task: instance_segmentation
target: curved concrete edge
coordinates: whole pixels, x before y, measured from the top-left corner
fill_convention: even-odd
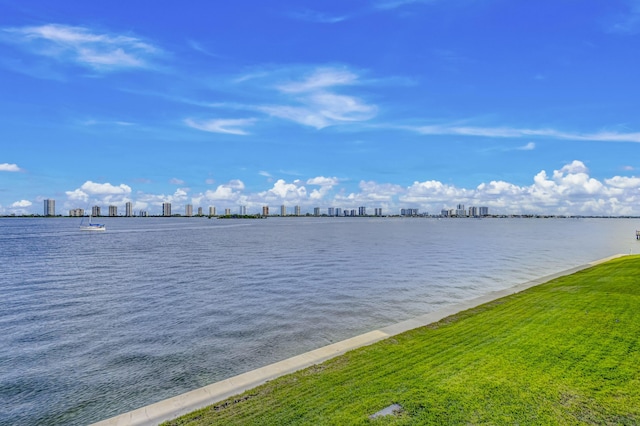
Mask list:
[[[560,272],[522,283],[506,289],[493,292],[408,320],[379,329],[317,349],[220,381],[198,389],[95,423],[93,426],[156,425],[164,421],[170,420],[244,392],[279,377],[323,362],[357,348],[369,345],[392,336],[439,321],[454,314],[544,283],[556,278],[574,273],[625,255],[618,254]]]

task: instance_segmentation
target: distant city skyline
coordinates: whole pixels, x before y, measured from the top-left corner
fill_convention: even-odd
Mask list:
[[[390,212],[408,208],[437,213],[454,203],[487,207],[498,214],[640,215],[640,119],[636,111],[640,90],[637,80],[640,9],[636,1],[618,0],[579,3],[544,0],[534,2],[414,0],[368,0],[357,2],[240,1],[155,4],[33,0],[3,2],[0,39],[0,215],[41,214],[45,199],[55,199],[57,213],[99,205],[129,215],[141,211],[160,216],[163,203],[172,203],[174,212],[184,213],[187,205],[259,212],[263,206],[299,206],[306,212],[319,205],[351,210],[363,206]]]
[[[373,214],[367,214],[367,206],[360,206],[356,209],[345,209],[338,207],[314,207],[312,213],[306,211],[305,215],[340,217],[341,216],[385,216],[389,215],[412,216],[424,215],[450,217],[476,217],[489,215],[489,208],[485,206],[470,206],[467,210],[463,204],[458,204],[456,208],[444,209],[438,213],[422,212],[416,208],[402,208],[397,212],[384,212],[383,208],[375,207]],[[266,205],[261,206],[261,212],[248,211],[246,206],[240,205],[238,209],[238,215],[242,216],[246,215],[279,216],[289,216],[286,205],[281,205],[279,214],[270,214],[270,206]],[[55,200],[47,199],[44,203],[43,216],[55,216]],[[162,207],[162,216],[183,216],[179,214],[172,214],[173,205],[166,201]],[[78,208],[68,210],[68,216],[84,216],[84,209]],[[108,217],[118,217],[117,206],[108,205]],[[193,205],[187,203],[185,207],[184,216],[188,217],[193,217]],[[92,216],[101,216],[101,206],[96,205],[92,207]],[[209,216],[216,216],[217,206],[208,206]],[[302,216],[301,206],[295,205],[293,216]],[[130,210],[132,203],[127,203],[125,217],[134,216]],[[197,206],[198,216],[203,216],[203,206]],[[148,216],[148,212],[141,210],[139,216]],[[231,214],[231,208],[225,208],[225,215]]]

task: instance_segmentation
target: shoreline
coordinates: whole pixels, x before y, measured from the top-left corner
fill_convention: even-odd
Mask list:
[[[615,255],[512,286],[502,290],[490,292],[478,297],[452,305],[448,307],[385,327],[301,354],[191,391],[94,423],[98,426],[119,425],[154,425],[170,420],[244,392],[279,377],[323,362],[357,348],[363,347],[410,330],[428,325],[455,314],[544,283],[559,277],[569,275],[616,258],[625,256],[625,254]]]

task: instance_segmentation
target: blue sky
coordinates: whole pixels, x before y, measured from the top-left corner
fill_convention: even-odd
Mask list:
[[[261,206],[300,205],[305,212],[316,207],[381,207],[386,214],[410,207],[433,213],[460,204],[489,206],[492,213],[640,215],[640,132],[638,71],[640,63],[640,0],[583,1],[445,0],[165,2],[0,1],[0,214],[43,213],[42,199],[55,198],[57,213],[67,214],[69,208],[117,205],[132,201],[135,209],[160,214],[162,202],[172,202],[174,212],[184,212],[184,204],[221,209],[246,205],[248,212],[261,212]]]

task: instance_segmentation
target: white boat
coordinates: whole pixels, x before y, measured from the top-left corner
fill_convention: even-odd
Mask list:
[[[80,229],[80,230],[85,231],[106,231],[106,226],[103,224],[96,224],[92,223],[92,217],[90,214],[89,218],[89,222],[88,225],[83,226],[81,222]]]

